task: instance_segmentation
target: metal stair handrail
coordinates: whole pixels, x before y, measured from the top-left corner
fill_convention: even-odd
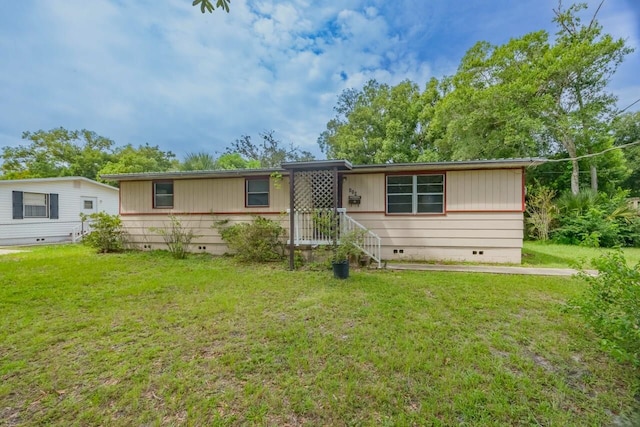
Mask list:
[[[356,231],[362,233],[362,238],[358,240],[355,244],[359,249],[378,263],[378,268],[381,268],[381,238],[376,234],[372,232],[344,212],[340,214],[341,219],[340,221],[341,235]]]

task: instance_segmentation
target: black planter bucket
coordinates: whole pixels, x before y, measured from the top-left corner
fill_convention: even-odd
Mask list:
[[[334,278],[341,279],[347,279],[349,276],[349,262],[350,261],[347,260],[339,262],[332,262]]]

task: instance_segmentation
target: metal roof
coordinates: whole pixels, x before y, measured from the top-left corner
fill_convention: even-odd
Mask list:
[[[395,163],[364,165],[354,165],[352,170],[361,172],[368,171],[377,171],[382,170],[386,171],[393,170],[453,170],[476,169],[506,168],[521,167],[533,167],[547,162],[547,158],[514,158],[512,159],[494,159],[476,160],[456,161],[434,162],[406,163]]]
[[[500,159],[478,160],[435,162],[403,163],[397,163],[362,165],[353,165],[345,160],[325,160],[306,162],[291,162],[283,163],[281,168],[249,169],[223,170],[155,172],[101,175],[102,179],[113,181],[152,180],[171,179],[190,179],[261,176],[277,173],[287,176],[291,170],[310,169],[331,169],[335,167],[347,173],[380,172],[387,171],[442,170],[481,169],[527,167],[536,166],[546,162],[546,158],[517,158],[515,159]]]
[[[313,160],[315,161],[292,162],[285,162],[281,164],[281,167],[288,170],[310,170],[331,169],[336,168],[339,170],[351,170],[353,166],[349,161],[345,160]]]

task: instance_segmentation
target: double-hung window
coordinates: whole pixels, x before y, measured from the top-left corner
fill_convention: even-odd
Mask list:
[[[387,214],[439,214],[444,213],[444,174],[426,174],[422,175],[391,175],[387,176]]]
[[[12,202],[13,206],[12,219],[42,218],[59,219],[59,198],[57,193],[40,193],[17,191],[12,191]]]
[[[246,202],[246,207],[264,207],[269,206],[269,178],[249,178],[245,180]]]
[[[49,202],[48,203],[49,196],[48,194],[40,193],[35,193],[23,192],[24,218],[48,218],[49,214],[48,210]]]
[[[154,208],[173,208],[174,204],[174,190],[173,181],[159,181],[153,183],[153,198]]]

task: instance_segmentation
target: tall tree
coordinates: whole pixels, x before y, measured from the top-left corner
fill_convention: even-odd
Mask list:
[[[274,131],[269,131],[260,134],[260,142],[254,143],[249,135],[242,135],[240,139],[235,140],[226,150],[227,154],[237,153],[243,158],[248,161],[255,161],[259,162],[259,167],[266,168],[272,168],[279,167],[283,162],[296,161],[307,161],[315,159],[313,154],[307,151],[302,150],[293,144],[285,145],[274,136]]]
[[[34,132],[24,132],[22,138],[29,141],[29,144],[12,147],[8,146],[2,148],[2,179],[38,178],[68,176],[81,176],[96,180],[98,171],[109,161],[113,158],[111,152],[114,142],[91,131],[85,130],[67,130],[61,127],[47,131],[41,130]]]
[[[545,65],[546,86],[540,89],[546,97],[548,106],[545,123],[551,137],[562,145],[572,159],[571,192],[576,195],[579,190],[579,161],[575,158],[582,154],[595,153],[611,146],[612,142],[607,133],[610,124],[615,114],[615,103],[617,99],[614,95],[606,91],[607,84],[626,55],[632,52],[623,39],[614,40],[611,35],[602,33],[602,28],[596,18],[602,2],[587,25],[583,24],[579,15],[580,11],[588,7],[584,4],[573,5],[564,11],[560,4],[555,13],[554,21],[559,27],[555,43],[549,51]],[[594,174],[596,166],[595,162],[591,164],[592,176],[592,187],[597,187]]]
[[[606,90],[608,82],[620,63],[631,50],[622,39],[614,40],[610,35],[602,33],[602,28],[596,19],[597,11],[585,26],[578,13],[587,7],[583,4],[574,5],[565,10],[560,5],[555,12],[554,22],[559,26],[554,43],[550,42],[548,34],[543,31],[531,33],[500,46],[492,46],[484,42],[479,43],[466,54],[457,73],[452,79],[452,89],[436,109],[434,129],[443,129],[439,147],[453,158],[496,157],[567,154],[571,164],[571,190],[576,195],[580,184],[580,165],[579,156],[599,152],[611,146],[612,141],[608,134],[608,128],[615,111],[615,97]],[[594,158],[588,166],[595,172],[599,160]],[[593,172],[592,186],[597,183]]]
[[[447,80],[451,88],[435,108],[434,117],[430,131],[439,133],[434,139],[443,157],[454,160],[515,157],[538,155],[544,151],[545,143],[542,137],[542,125],[539,119],[540,101],[537,95],[538,85],[535,79],[537,65],[547,49],[547,34],[543,32],[534,32],[500,46],[493,46],[486,42],[479,42],[469,50],[463,58],[456,74]]]
[[[342,92],[334,109],[336,116],[328,122],[326,130],[319,136],[318,143],[322,151],[330,158],[341,158],[348,159],[354,163],[373,163],[406,162],[422,160],[435,160],[436,154],[426,140],[428,134],[425,130],[433,114],[433,107],[439,98],[438,81],[433,78],[428,84],[425,91],[421,93],[417,84],[407,80],[395,86],[391,86],[371,80],[360,90],[348,89]]]

